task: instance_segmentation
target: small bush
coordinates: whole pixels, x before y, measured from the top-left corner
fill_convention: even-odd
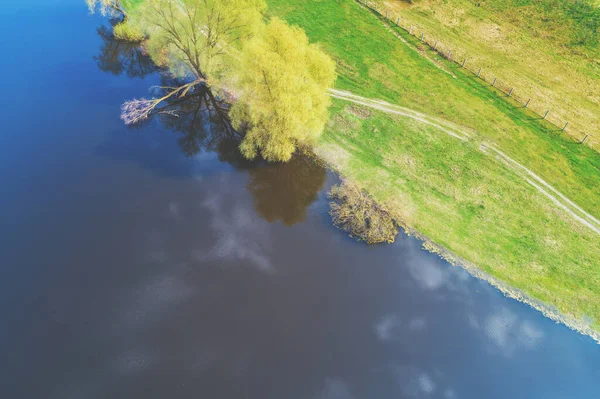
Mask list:
[[[126,22],[119,22],[113,29],[113,33],[116,39],[129,42],[139,42],[144,41],[145,37],[141,30],[134,26]]]
[[[398,225],[386,210],[378,204],[369,196],[355,184],[346,182],[340,185],[333,186],[329,192],[330,204],[330,211],[334,224],[338,227],[348,232],[352,237],[363,240],[369,244],[388,243],[393,243],[398,232]]]

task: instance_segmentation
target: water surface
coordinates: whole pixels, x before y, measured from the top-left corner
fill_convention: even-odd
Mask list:
[[[227,140],[215,140],[206,120],[158,118],[140,127],[128,130],[119,119],[119,105],[125,100],[148,95],[148,87],[161,81],[151,64],[132,47],[113,42],[101,18],[89,16],[82,0],[38,1],[0,4],[3,90],[0,147],[1,226],[0,231],[0,398],[238,398],[242,399],[509,398],[596,398],[600,389],[600,347],[591,340],[549,320],[527,306],[504,297],[486,283],[422,250],[418,241],[404,236],[391,246],[369,247],[355,242],[331,226],[325,191],[337,178],[302,156],[286,166],[244,162]]]

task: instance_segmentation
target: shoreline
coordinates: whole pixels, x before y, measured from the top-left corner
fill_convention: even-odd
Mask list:
[[[564,315],[549,304],[540,301],[518,289],[511,286],[485,272],[474,264],[456,255],[442,246],[437,244],[419,231],[401,222],[401,226],[407,234],[415,237],[422,241],[424,249],[436,254],[453,265],[462,267],[475,277],[486,281],[499,290],[506,296],[527,304],[533,308],[541,312],[544,316],[549,318],[568,327],[573,330],[590,337],[600,344],[600,333],[584,323],[571,316]],[[312,152],[318,160],[324,164],[327,168],[341,177],[344,177],[343,166],[335,164],[334,160],[328,158],[322,154],[318,154],[318,147],[315,147]],[[386,206],[385,201],[375,200],[376,202]],[[331,109],[330,111],[330,121],[335,114]],[[359,183],[357,179],[346,178],[349,180]],[[402,218],[395,216],[395,220],[402,221]],[[374,199],[373,195],[369,193]]]
[[[438,244],[417,230],[407,225],[400,219],[395,216],[395,220],[404,231],[407,236],[417,238],[422,244],[422,249],[438,256],[442,259],[446,261],[452,266],[461,268],[465,270],[473,277],[486,282],[499,291],[506,297],[510,298],[529,306],[540,313],[545,317],[574,331],[591,338],[600,346],[600,332],[595,330],[589,326],[571,316],[566,315],[557,310],[554,306],[538,300],[519,289],[512,286],[487,273],[474,264],[456,255],[446,248]],[[343,172],[339,168],[329,161],[323,156],[314,151],[312,153],[315,160],[342,179],[353,180],[344,176]],[[374,201],[381,204],[381,201],[374,199]]]

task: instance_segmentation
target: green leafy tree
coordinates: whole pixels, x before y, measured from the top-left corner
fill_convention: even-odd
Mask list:
[[[171,72],[180,77],[191,75],[197,79],[201,79],[213,85],[219,81],[223,73],[238,55],[239,47],[245,40],[255,35],[262,25],[262,13],[265,7],[264,0],[146,0],[138,9],[136,19],[140,27],[149,38],[147,48],[150,54],[159,64],[169,67]]]
[[[239,64],[239,74],[237,86],[241,94],[231,111],[232,120],[236,128],[244,128],[248,131],[240,147],[243,154],[250,159],[260,155],[268,161],[288,161],[299,145],[311,145],[320,135],[328,119],[328,108],[331,103],[326,91],[335,81],[335,62],[315,45],[311,44],[302,29],[288,25],[280,19],[274,18],[266,27],[263,34],[252,38],[243,49]]]
[[[208,87],[208,96],[215,109],[219,108],[218,102],[213,93],[214,89],[220,90],[224,95],[232,67],[239,56],[239,49],[245,41],[257,34],[264,25],[262,21],[262,12],[265,7],[264,0],[145,0],[137,9],[129,23],[136,25],[147,38],[144,47],[152,58],[159,66],[168,68],[171,74],[188,82],[174,87],[158,87],[164,93],[163,97],[150,99],[136,99],[126,102],[122,107],[122,118],[126,124],[134,124],[148,118],[162,102],[173,97],[183,97],[196,86],[202,84]]]

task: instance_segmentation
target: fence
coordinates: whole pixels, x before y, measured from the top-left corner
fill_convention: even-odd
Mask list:
[[[437,40],[430,37],[421,29],[410,23],[407,19],[383,9],[375,2],[367,0],[355,0],[370,11],[391,29],[399,28],[428,46],[432,50],[447,60],[456,64],[462,68],[472,73],[474,77],[480,79],[504,94],[523,107],[538,115],[540,119],[549,123],[572,138],[574,140],[582,144],[588,141],[589,134],[576,131],[572,129],[567,129],[570,124],[568,121],[560,121],[553,116],[551,110],[542,108],[533,101],[531,97],[525,96],[518,92],[515,87],[505,82],[482,68],[475,65],[469,62],[468,58],[462,57],[458,59],[452,54],[452,48]]]

